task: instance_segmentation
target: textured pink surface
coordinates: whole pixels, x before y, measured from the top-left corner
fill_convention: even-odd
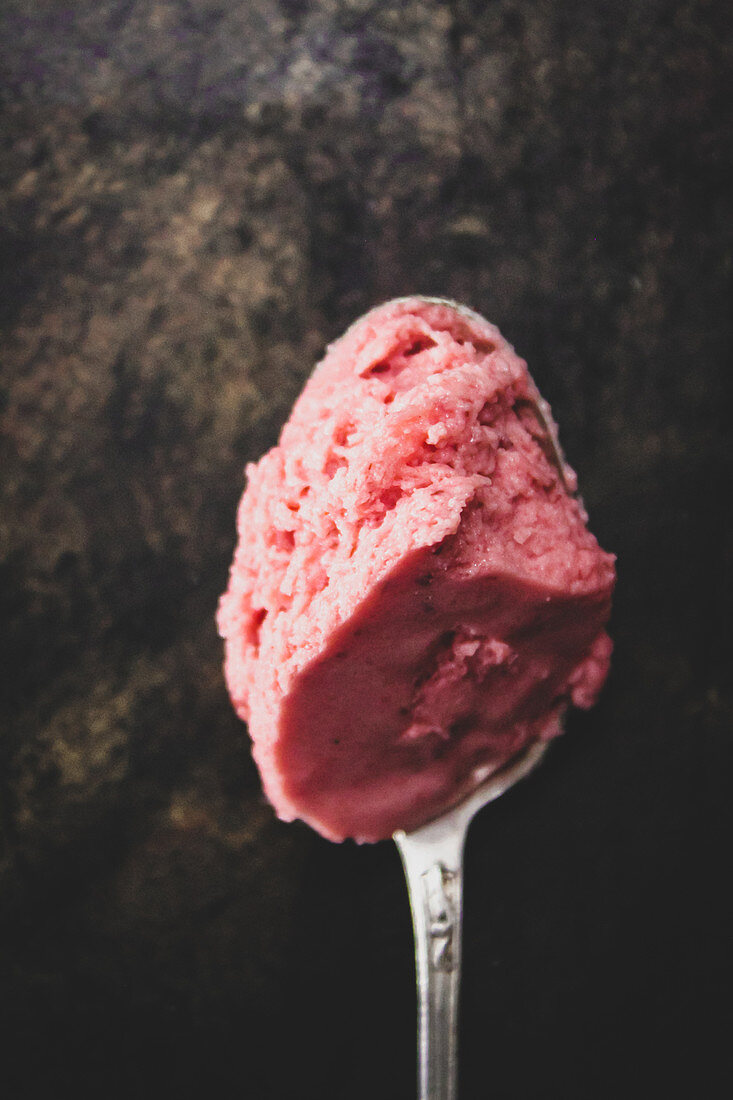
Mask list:
[[[551,457],[545,428],[535,410],[538,396],[524,364],[493,325],[446,305],[413,299],[390,302],[369,313],[332,346],[303,389],[277,446],[247,470],[248,482],[238,514],[239,543],[217,621],[226,645],[225,673],[234,705],[248,725],[265,790],[281,818],[301,818],[331,839],[376,840],[423,822],[450,805],[485,772],[497,768],[529,741],[558,734],[560,712],[569,703],[590,707],[607,675],[611,644],[605,631],[614,579],[613,557],[603,552],[588,530],[582,506],[568,492]],[[574,487],[574,474],[565,466],[565,484]]]

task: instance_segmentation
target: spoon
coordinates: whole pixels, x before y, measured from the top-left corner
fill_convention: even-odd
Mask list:
[[[464,800],[440,816],[409,833],[399,830],[392,835],[401,857],[407,882],[413,921],[418,999],[418,1059],[420,1100],[457,1100],[458,999],[460,982],[461,954],[463,855],[468,828],[476,814],[536,768],[544,756],[548,746],[546,742],[537,742],[530,745],[479,786]],[[536,389],[529,404],[545,434],[548,458],[555,466],[565,490],[574,495],[575,486],[571,481],[549,407]],[[484,318],[466,306],[447,299],[419,296],[421,302],[446,305],[475,321],[485,323]]]

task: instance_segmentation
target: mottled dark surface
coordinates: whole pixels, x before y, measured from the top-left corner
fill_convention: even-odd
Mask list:
[[[574,1100],[713,1095],[729,1038],[730,910],[726,908],[731,777],[730,665],[721,639],[730,632],[729,490],[731,201],[731,17],[729,0],[529,0],[384,3],[380,0],[78,0],[4,0],[0,10],[2,92],[0,232],[1,446],[0,1032],[5,1096],[246,1097],[255,1100],[406,1100],[413,1095],[414,1018],[409,915],[393,847],[331,846],[303,827],[280,825],[262,801],[243,733],[226,700],[213,615],[228,569],[243,465],[274,442],[290,404],[326,343],[376,301],[412,291],[457,297],[491,317],[525,356],[556,413],[600,541],[619,555],[615,671],[598,709],[576,719],[541,774],[483,816],[469,846],[461,1100]]]

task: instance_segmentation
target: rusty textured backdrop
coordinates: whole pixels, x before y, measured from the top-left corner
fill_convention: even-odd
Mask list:
[[[723,838],[730,823],[730,676],[721,639],[730,609],[728,465],[732,157],[730,4],[725,0],[405,0],[76,0],[5,0],[0,7],[0,324],[2,328],[0,562],[0,1032],[8,1048],[1,1067],[7,1099],[69,1095],[405,1100],[413,1094],[414,1017],[409,919],[397,856],[390,847],[331,846],[302,827],[280,825],[262,801],[243,731],[226,702],[213,616],[231,556],[243,465],[274,442],[287,410],[326,343],[377,300],[414,291],[463,299],[498,323],[526,359],[554,408],[601,543],[619,554],[615,673],[597,710],[576,719],[543,772],[477,823],[469,853],[462,1065],[464,1100],[593,1100],[712,1093],[729,1031],[717,1001],[731,988]]]

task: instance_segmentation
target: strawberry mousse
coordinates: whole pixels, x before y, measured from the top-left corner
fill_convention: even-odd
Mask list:
[[[234,707],[248,725],[265,791],[281,819],[303,819],[327,838],[376,841],[434,818],[533,741],[556,737],[567,706],[591,707],[607,674],[612,643],[605,632],[615,575],[613,557],[599,548],[575,491],[575,475],[562,458],[548,407],[539,396],[525,365],[495,327],[467,309],[437,299],[411,298],[387,302],[358,321],[329,350],[306,384],[277,445],[247,471],[247,485],[238,512],[239,542],[217,619],[226,647],[225,672]]]

